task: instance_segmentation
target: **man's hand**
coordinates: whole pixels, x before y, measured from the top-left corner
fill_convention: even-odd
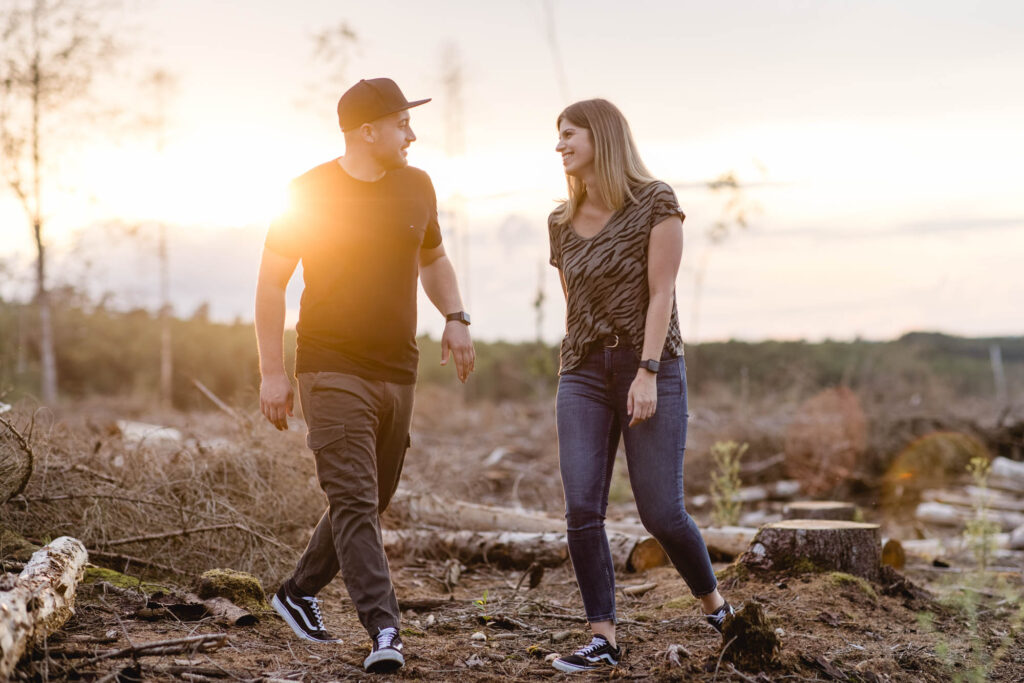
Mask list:
[[[657,375],[644,369],[640,369],[630,387],[627,399],[627,412],[631,419],[628,426],[632,427],[650,418],[655,414],[657,405]]]
[[[283,431],[288,429],[287,417],[293,415],[294,392],[291,382],[285,374],[277,374],[267,375],[262,378],[260,389],[260,399],[261,411],[268,421],[279,430]]]
[[[457,374],[463,384],[474,369],[475,357],[475,352],[467,326],[459,321],[452,321],[447,323],[441,341],[441,365],[447,365],[450,353],[454,357]]]

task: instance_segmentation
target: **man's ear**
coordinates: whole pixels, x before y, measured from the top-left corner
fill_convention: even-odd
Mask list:
[[[366,143],[374,143],[376,140],[377,132],[375,126],[371,123],[364,123],[359,128],[359,135]]]

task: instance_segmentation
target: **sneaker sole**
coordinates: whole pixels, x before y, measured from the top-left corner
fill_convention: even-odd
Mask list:
[[[276,594],[271,598],[271,605],[278,614],[293,631],[297,636],[308,641],[321,644],[339,644],[343,643],[342,639],[332,639],[324,640],[311,637],[302,629],[291,615],[289,611],[282,603]]]
[[[401,652],[391,649],[373,653],[364,660],[364,669],[371,673],[386,673],[391,672],[403,667],[405,663],[404,657]]]
[[[557,659],[552,662],[553,667],[558,670],[567,673],[576,673],[581,672],[612,669],[618,667],[618,663],[613,664],[610,662],[603,660],[587,666],[574,665]]]
[[[555,669],[565,673],[575,673],[591,671],[601,668],[597,666],[577,666],[559,661],[558,659],[551,663]]]

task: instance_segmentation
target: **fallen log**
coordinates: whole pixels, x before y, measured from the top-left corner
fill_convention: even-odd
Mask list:
[[[1007,490],[1019,492],[1024,491],[1024,462],[1015,461],[1005,457],[999,456],[992,460],[989,474],[993,480],[997,480],[1002,484],[1012,485],[1012,487],[1006,486]]]
[[[973,509],[960,507],[936,502],[923,502],[918,505],[915,511],[915,518],[923,522],[941,526],[962,527],[968,522],[977,518],[977,511]],[[987,519],[998,524],[1002,531],[1008,531],[1024,524],[1024,513],[989,509],[984,512]]]
[[[430,494],[416,494],[400,491],[388,512],[413,524],[464,531],[496,532],[503,531],[538,534],[564,534],[566,530],[565,518],[550,517],[542,513],[491,506],[456,500],[443,500]],[[750,527],[709,527],[700,531],[713,556],[731,560],[746,550],[757,530]],[[649,533],[640,523],[606,521],[605,526],[610,538],[616,534],[639,538],[649,538]],[[764,493],[778,494],[793,491],[799,483],[782,481],[759,489]],[[637,560],[638,565],[646,564]]]
[[[73,613],[76,587],[81,579],[88,556],[84,545],[76,539],[62,536],[35,552],[8,590],[0,591],[0,678],[7,679],[26,649],[58,630]]]
[[[408,556],[441,559],[453,558],[466,565],[485,563],[505,569],[526,569],[533,566],[550,567],[559,566],[569,558],[565,533],[527,533],[521,532],[424,529],[406,529],[402,530],[386,530],[382,532],[385,548],[390,556]],[[653,538],[632,536],[609,531],[608,538],[616,571],[641,571],[667,563],[664,552]]]
[[[954,491],[943,489],[930,489],[922,492],[922,500],[926,502],[935,502],[962,507],[975,508],[983,504],[987,509],[1024,513],[1024,501],[1016,497],[988,489],[982,489],[978,487],[966,487],[961,491]]]
[[[750,503],[768,500],[789,500],[801,493],[801,482],[794,480],[781,480],[762,485],[739,488],[732,499],[744,503]],[[704,508],[712,502],[710,495],[700,494],[689,498],[686,506],[698,509]]]
[[[462,530],[406,529],[402,530],[386,530],[382,532],[385,548],[389,556],[409,556],[436,559],[454,558],[466,565],[481,563],[494,564],[502,568],[524,569],[533,565],[552,567],[562,564],[568,557],[565,535],[554,533],[492,532]]]
[[[798,501],[787,504],[783,509],[783,519],[808,519],[852,521],[856,513],[856,508],[853,504],[837,501]]]
[[[936,559],[948,559],[965,558],[972,552],[970,540],[959,535],[947,538],[917,539],[902,540],[900,543],[907,556],[930,563]],[[1011,535],[1006,533],[997,533],[990,536],[991,547],[998,550],[1011,548]]]
[[[878,525],[843,521],[819,520],[786,520],[781,522],[766,525],[761,528],[747,551],[740,558],[741,563],[753,569],[764,571],[807,570],[835,570],[871,579],[878,577],[881,558],[880,532]]]

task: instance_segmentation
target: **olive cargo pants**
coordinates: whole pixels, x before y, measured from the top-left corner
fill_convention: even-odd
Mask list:
[[[400,614],[381,537],[380,517],[397,488],[407,448],[414,400],[414,386],[364,379],[353,375],[332,372],[298,374],[300,399],[307,428],[307,445],[314,452],[318,482],[328,499],[328,505],[296,567],[292,579],[295,586],[306,595],[315,595],[340,572],[363,627],[374,637],[379,628],[398,627]]]

